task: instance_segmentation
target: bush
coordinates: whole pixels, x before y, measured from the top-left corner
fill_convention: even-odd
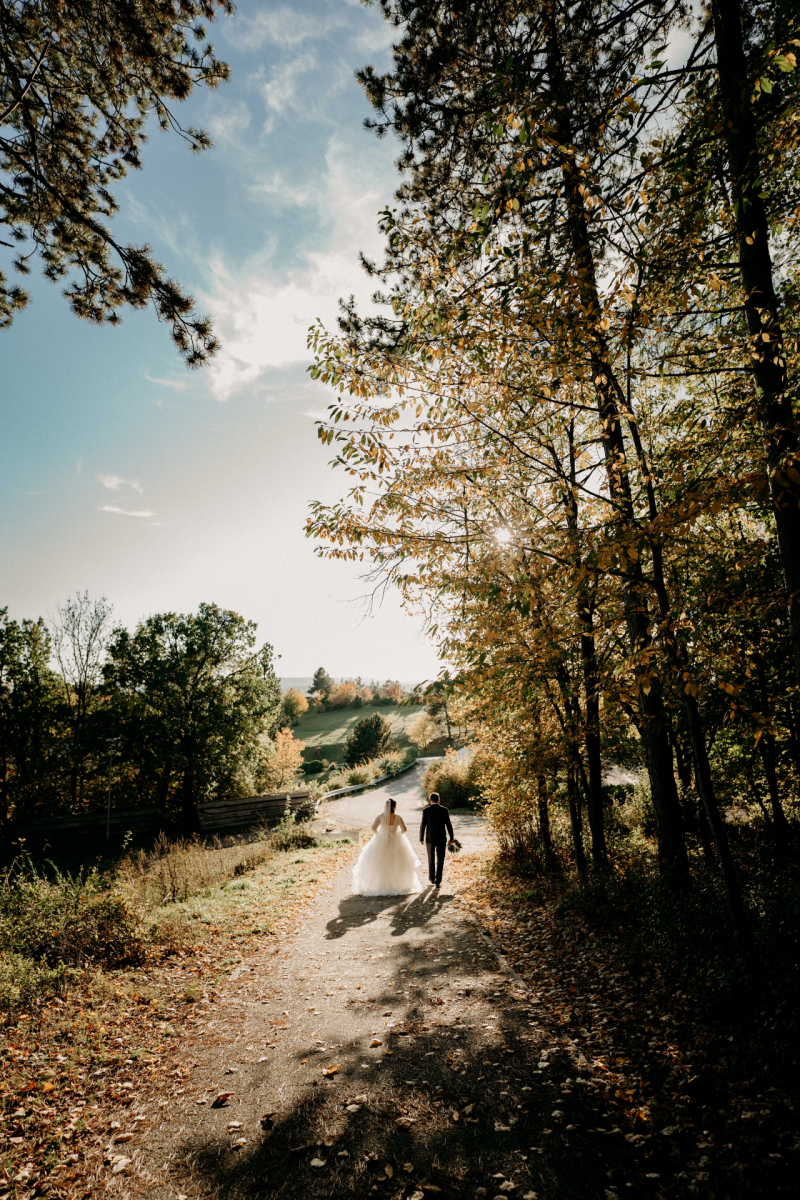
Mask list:
[[[305,762],[302,769],[305,775],[313,775],[319,773],[325,769],[325,764],[324,760],[315,759]]]
[[[52,967],[60,965],[82,966],[89,962],[111,967],[141,960],[144,955],[144,931],[140,915],[124,896],[106,888],[96,871],[75,877],[58,873],[53,881],[35,871],[29,863],[18,865],[7,873],[0,884],[0,949]]]
[[[272,843],[279,850],[283,851],[307,848],[316,845],[317,841],[308,822],[298,822],[296,814],[289,807],[288,802],[283,816],[272,837]]]
[[[61,963],[53,967],[45,966],[17,953],[0,950],[0,1012],[10,1013],[19,1008],[30,1009],[53,995],[63,993],[71,982],[79,976],[80,972]]]
[[[424,780],[424,789],[427,798],[434,790],[439,793],[443,805],[450,807],[473,807],[480,791],[475,762],[472,756],[468,756],[448,750],[444,759],[434,761],[429,767]]]
[[[392,742],[390,725],[380,713],[360,719],[348,737],[345,748],[345,761],[352,766],[368,762],[380,756],[390,749]]]
[[[363,707],[364,701],[361,695],[357,694],[352,700],[351,707],[355,709],[359,709]]]
[[[347,782],[346,786],[355,786],[368,784],[375,777],[369,767],[365,765],[350,771],[347,775]]]

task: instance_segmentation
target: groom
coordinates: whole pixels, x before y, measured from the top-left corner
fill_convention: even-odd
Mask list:
[[[448,809],[440,804],[440,795],[434,791],[430,797],[430,805],[423,812],[420,829],[420,843],[426,844],[430,881],[437,889],[441,886],[447,836],[448,832],[451,848],[454,842],[454,834]]]

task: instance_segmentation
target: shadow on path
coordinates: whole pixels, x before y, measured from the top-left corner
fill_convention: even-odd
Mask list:
[[[395,896],[375,897],[347,896],[339,902],[339,915],[328,922],[326,938],[331,939],[341,938],[351,931],[359,929],[376,921],[380,915],[393,911],[391,927],[394,936],[400,935],[412,928],[423,928],[440,912],[444,905],[454,899],[453,894],[435,889],[430,885],[417,895],[399,898]]]

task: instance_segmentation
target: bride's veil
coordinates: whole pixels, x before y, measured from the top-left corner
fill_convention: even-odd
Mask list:
[[[381,831],[385,830],[388,834],[390,823],[390,819],[392,814],[391,801],[387,800],[381,816]]]

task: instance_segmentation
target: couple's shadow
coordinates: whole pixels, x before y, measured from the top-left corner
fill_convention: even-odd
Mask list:
[[[390,910],[394,910],[391,921],[392,936],[399,936],[412,927],[423,927],[440,912],[445,903],[453,899],[452,894],[443,892],[428,885],[421,892],[411,896],[387,896],[365,897],[358,895],[348,896],[339,903],[339,915],[327,923],[326,940],[334,940],[343,936],[349,931],[358,929],[375,921],[378,916]]]

